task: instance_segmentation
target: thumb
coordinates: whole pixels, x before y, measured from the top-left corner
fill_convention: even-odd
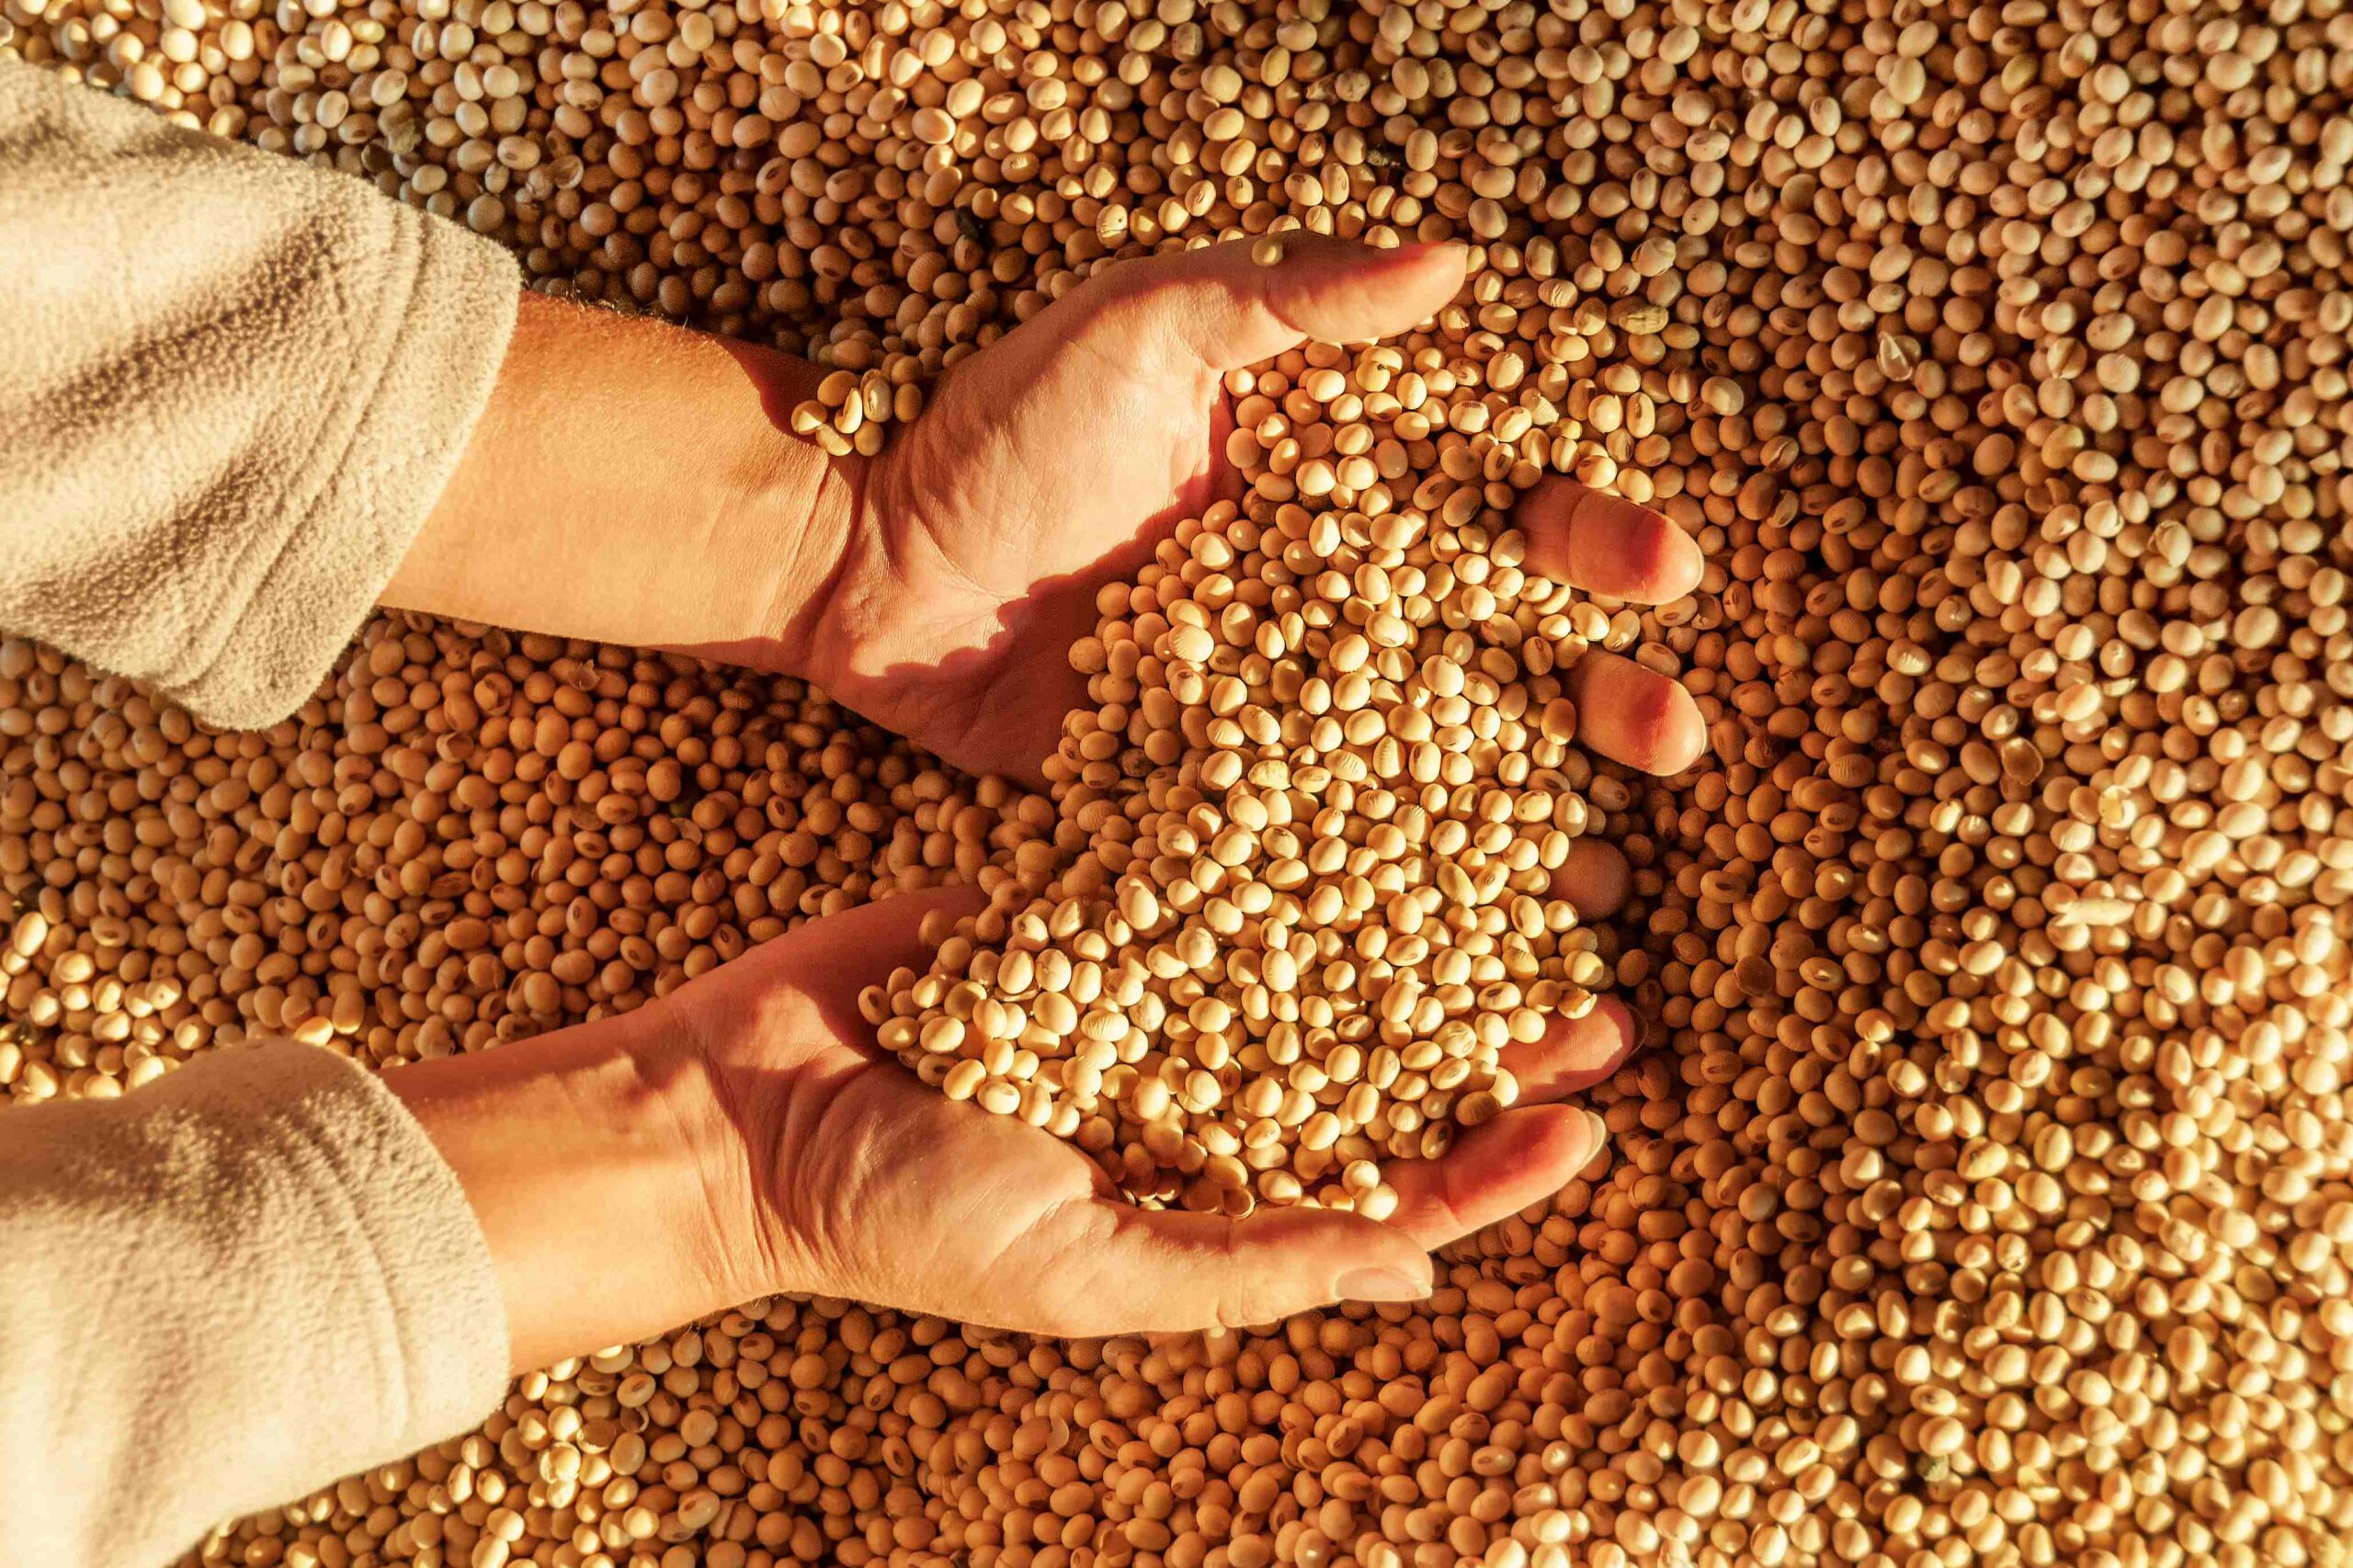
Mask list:
[[[1105,305],[1097,325],[1219,372],[1259,362],[1304,342],[1359,343],[1401,334],[1438,313],[1462,287],[1469,252],[1459,243],[1409,244],[1387,249],[1300,230],[1127,261],[1100,273]]]
[[[1404,1232],[1359,1215],[1313,1207],[1264,1208],[1241,1220],[1175,1210],[1145,1210],[1119,1199],[1102,1198],[1082,1206],[1073,1215],[1087,1233],[1063,1255],[1086,1260],[1090,1288],[1063,1293],[1078,1320],[1058,1331],[1076,1337],[1131,1332],[1178,1332],[1262,1324],[1340,1301],[1418,1301],[1433,1290],[1434,1271],[1430,1256]]]

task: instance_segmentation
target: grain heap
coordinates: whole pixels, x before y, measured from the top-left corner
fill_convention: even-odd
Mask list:
[[[9,1017],[33,1029],[0,1048],[12,1099],[118,1096],[210,1044],[256,1032],[285,1033],[381,1064],[442,1056],[636,1006],[803,920],[896,891],[967,880],[1051,826],[1050,812],[996,780],[962,780],[798,682],[551,639],[386,615],[370,623],[327,687],[286,722],[262,733],[215,734],[114,678],[20,641],[0,642],[0,728],[9,760],[0,811],[0,870],[18,909],[0,961]]]
[[[926,976],[904,970],[863,998],[882,1043],[946,1093],[1075,1140],[1135,1199],[1232,1213],[1304,1199],[1386,1218],[1397,1206],[1376,1161],[1442,1154],[1458,1126],[1478,1126],[1515,1100],[1499,1052],[1589,1008],[1607,967],[1551,884],[1588,819],[1563,669],[1607,623],[1599,610],[1518,566],[1520,535],[1494,521],[1517,495],[1505,466],[1484,485],[1461,438],[1439,445],[1441,472],[1392,497],[1370,453],[1405,455],[1434,426],[1401,349],[1379,347],[1347,363],[1339,349],[1313,349],[1231,380],[1237,429],[1228,449],[1256,500],[1249,516],[1230,501],[1183,523],[1133,586],[1107,591],[1099,629],[1072,653],[1098,706],[1073,713],[1049,772],[1064,840],[1088,846],[1063,873],[1004,884],[989,911],[960,922]],[[1334,423],[1349,431],[1337,463],[1320,454],[1277,472],[1269,447],[1331,446]],[[1497,449],[1533,426],[1518,407],[1496,426]]]
[[[1443,417],[1413,477],[1500,452],[1498,416],[1526,410],[1518,450],[1676,516],[1711,562],[1700,593],[1651,615],[1600,608],[1604,639],[1681,676],[1710,719],[1712,756],[1669,788],[1593,771],[1586,826],[1636,860],[1635,945],[1596,930],[1595,950],[1674,1038],[1598,1090],[1615,1163],[1452,1254],[1431,1301],[1169,1344],[1037,1342],[831,1301],[775,1301],[524,1379],[483,1431],[222,1530],[203,1558],[252,1564],[869,1564],[905,1568],[1618,1568],[1624,1564],[2262,1568],[2344,1563],[2353,1524],[2353,1132],[2347,1099],[2353,649],[2347,624],[2353,22],[2329,5],[1764,0],[1407,6],[1051,3],[852,7],[291,0],[6,0],[0,42],[230,134],[335,164],[511,240],[537,278],[807,350],[895,390],[1033,314],[1103,254],[1281,224],[1481,242],[1471,289],[1412,372]],[[1051,804],[974,792],[786,684],[383,620],[306,719],[256,737],[213,737],[45,652],[8,647],[0,674],[0,879],[18,901],[7,1009],[37,1026],[0,1051],[10,1094],[104,1093],[233,1028],[316,1023],[338,941],[375,977],[323,1033],[381,1060],[585,1016],[795,918],[1055,833]],[[686,814],[642,811],[629,841],[581,799],[666,745]],[[445,794],[425,770],[506,720]],[[465,954],[447,943],[459,906],[499,930]],[[735,836],[687,869],[688,824]],[[530,980],[562,945],[588,978]]]

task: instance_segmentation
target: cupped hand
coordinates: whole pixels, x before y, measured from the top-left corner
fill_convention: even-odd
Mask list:
[[[1307,342],[1359,343],[1405,333],[1449,306],[1463,282],[1467,251],[1450,243],[1380,248],[1303,233],[1280,235],[1281,259],[1263,266],[1247,240],[1116,264],[944,377],[922,416],[858,470],[848,542],[824,592],[811,642],[811,674],[847,704],[970,769],[1035,780],[1086,687],[1065,656],[1074,641],[1095,631],[1097,590],[1132,574],[1179,520],[1242,493],[1242,477],[1226,457],[1229,415],[1223,376]],[[1694,590],[1702,566],[1696,544],[1665,517],[1555,476],[1527,492],[1518,509],[1528,570],[1609,599],[1660,604]],[[1654,772],[1677,772],[1697,759],[1705,737],[1697,709],[1677,682],[1597,649],[1579,659],[1570,680],[1585,744],[1607,756]]]
[[[1021,1121],[947,1099],[880,1049],[857,1008],[858,993],[898,965],[927,961],[917,927],[929,911],[976,909],[978,895],[960,891],[903,896],[814,923],[765,945],[659,1004],[659,1034],[698,1069],[662,1075],[704,1084],[707,1104],[683,1119],[699,1128],[712,1232],[727,1247],[726,1273],[741,1298],[787,1290],[868,1301],[983,1325],[1074,1336],[1261,1324],[1337,1301],[1418,1301],[1432,1288],[1430,1250],[1549,1198],[1594,1161],[1602,1142],[1597,1119],[1555,1102],[1610,1073],[1635,1044],[1631,1015],[1613,999],[1506,1053],[1522,1103],[1461,1137],[1439,1160],[1391,1163],[1384,1174],[1402,1201],[1388,1221],[1314,1208],[1261,1210],[1244,1219],[1141,1209],[1117,1195],[1094,1162],[1075,1147]],[[1607,916],[1624,900],[1626,864],[1611,848],[1587,844],[1568,858],[1557,884],[1584,917]]]

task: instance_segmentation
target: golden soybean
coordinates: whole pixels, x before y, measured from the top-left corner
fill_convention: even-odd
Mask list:
[[[1314,1119],[1414,1118],[1439,1066],[1376,1040],[1311,1051],[1306,1014],[1379,964],[1425,965],[1442,1017],[1460,912],[1495,907],[1477,871],[1392,889],[1401,858],[1457,855],[1487,819],[1404,820],[1457,756],[1528,801],[1504,726],[1573,743],[1574,702],[1498,706],[1597,644],[1681,678],[1710,722],[1708,761],[1662,786],[1568,751],[1558,834],[1620,843],[1636,867],[1625,931],[1506,920],[1527,941],[1567,937],[1665,1039],[1589,1096],[1612,1130],[1613,1165],[1451,1251],[1431,1302],[1167,1343],[1047,1343],[830,1301],[769,1301],[523,1378],[483,1429],[217,1533],[207,1562],[1063,1568],[1546,1568],[1802,1563],[2330,1564],[2353,1535],[2353,1119],[2347,1115],[2347,688],[2346,33],[2325,7],[1515,5],[644,5],[427,0],[374,7],[53,3],[0,14],[0,49],[139,98],[183,123],[330,165],[513,244],[534,284],[782,345],[840,373],[790,424],[834,450],[877,450],[930,380],[1119,256],[1236,236],[1278,265],[1283,232],[1477,242],[1464,294],[1420,335],[1368,349],[1310,347],[1230,382],[1245,500],[1118,602],[1076,656],[1139,694],[1075,760],[1199,768],[1198,791],[1081,896],[1156,938],[1131,971],[1106,946],[1095,997],[1053,976],[957,1019],[1010,1048],[1058,994],[1105,1052],[1031,1053],[1076,1086],[1167,1107],[1255,1048],[1273,1065],[1194,1117],[1270,1203],[1352,1191],[1353,1157],[1305,1183],[1289,1166]],[[904,887],[1064,877],[1118,809],[1064,845],[1063,802],[955,778],[797,686],[643,655],[384,616],[302,715],[262,735],[225,736],[41,648],[0,641],[0,884],[12,898],[0,1074],[12,1099],[115,1095],[228,1038],[282,1030],[388,1065],[631,1007],[800,920]],[[1527,578],[1494,520],[1539,472],[1569,472],[1666,511],[1709,558],[1700,592],[1653,612],[1576,599],[1520,627]],[[1283,946],[1247,947],[1256,887],[1302,904]],[[1269,617],[1250,603],[1252,551],[1292,573],[1301,602]],[[1343,786],[1361,842],[1272,803]],[[1355,607],[1348,668],[1311,641],[1307,607]],[[1320,939],[1344,921],[1431,949],[1407,960]],[[1014,1052],[948,1070],[1021,1097]],[[1210,797],[1265,803],[1267,820],[1189,821]],[[1176,672],[1154,647],[1181,626],[1211,662]],[[1198,1057],[1152,1060],[1178,1017]]]

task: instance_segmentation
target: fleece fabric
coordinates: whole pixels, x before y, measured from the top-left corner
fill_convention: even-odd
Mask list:
[[[515,318],[521,276],[511,256],[458,225],[392,201],[363,181],[174,126],[152,111],[18,62],[0,61],[0,250],[8,272],[0,321],[0,630],[48,642],[105,669],[147,681],[211,723],[240,729],[276,723],[306,699],[372,605],[455,469],[492,388]]]
[[[6,1561],[96,1568],[158,1568],[220,1520],[281,1502],[461,1431],[494,1408],[508,1376],[505,1311],[490,1254],[456,1177],[406,1108],[371,1074],[326,1051],[286,1041],[220,1051],[118,1100],[57,1102],[6,1111],[0,1119],[0,1474]]]
[[[0,627],[144,681],[223,727],[276,723],[310,696],[381,591],[450,475],[490,392],[514,322],[520,276],[504,251],[452,224],[401,206],[361,181],[173,127],[153,113],[13,61],[0,66]],[[464,1429],[494,1407],[507,1375],[506,1316],[488,1250],[456,1177],[399,1100],[362,1070],[324,1051],[284,1042],[210,1056],[122,1098],[7,1110],[0,1122],[0,1561],[64,1568],[157,1568],[220,1519],[287,1500]]]

